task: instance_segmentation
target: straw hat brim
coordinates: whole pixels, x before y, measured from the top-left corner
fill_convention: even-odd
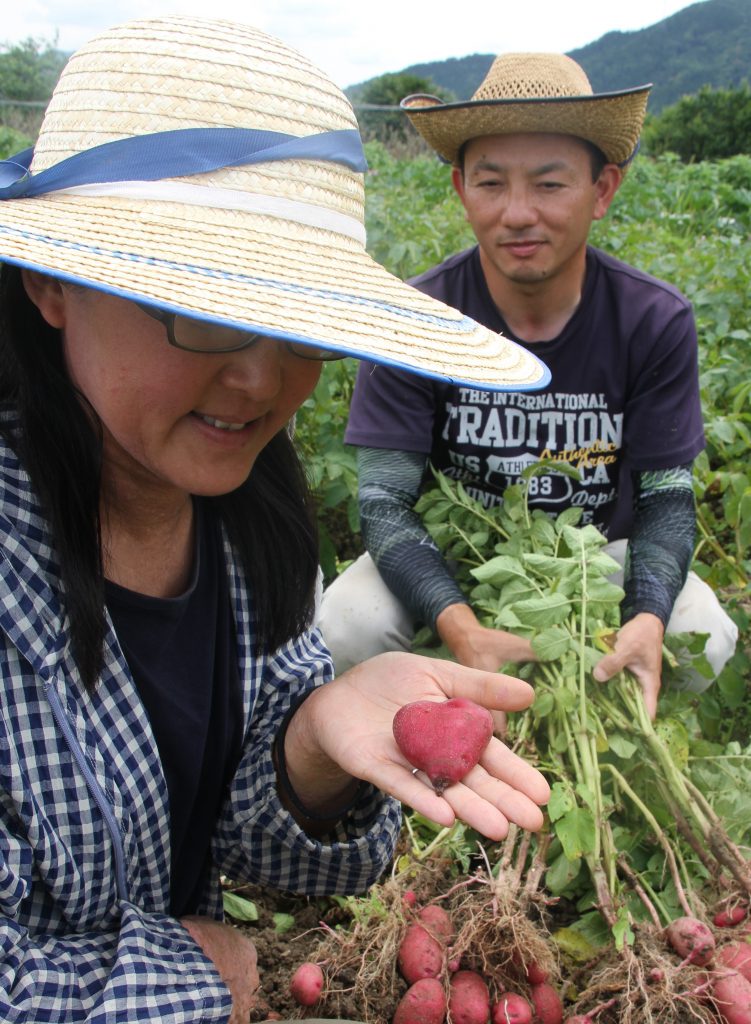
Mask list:
[[[601,150],[609,162],[623,165],[633,157],[645,111],[651,84],[622,91],[570,97],[522,98],[444,103],[435,97],[421,95],[407,96],[400,105],[416,129],[431,147],[448,163],[456,165],[462,145],[471,139],[489,135],[534,132],[573,135],[591,142]]]
[[[144,300],[187,315],[322,347],[354,357],[416,371],[429,377],[496,390],[524,390],[543,387],[549,381],[549,370],[528,351],[400,281],[368,256],[361,244],[338,233],[248,212],[184,207],[178,203],[58,194],[0,203],[0,259],[127,298]]]

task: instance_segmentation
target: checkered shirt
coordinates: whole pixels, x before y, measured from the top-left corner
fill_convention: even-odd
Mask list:
[[[48,529],[15,454],[3,441],[0,445],[0,669],[2,676],[0,735],[0,1020],[7,1022],[70,1024],[132,1024],[137,1021],[182,1024],[227,1021],[231,998],[214,967],[169,912],[170,843],[167,787],[148,719],[111,625],[106,639],[105,666],[95,693],[86,693],[74,663],[57,564]],[[391,857],[401,821],[398,804],[369,786],[334,838],[326,844],[308,837],[281,806],[277,795],[270,749],[279,724],[294,699],[332,677],[331,661],[317,631],[303,635],[268,657],[253,657],[254,621],[248,589],[228,543],[224,541],[236,627],[245,726],[243,754],[213,838],[214,873],[199,912],[221,918],[220,874],[308,894],[363,892],[383,872]]]

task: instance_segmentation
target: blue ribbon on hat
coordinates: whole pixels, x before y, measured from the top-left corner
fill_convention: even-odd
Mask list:
[[[0,199],[29,198],[80,185],[122,181],[149,181],[200,174],[231,166],[239,166],[290,159],[332,161],[362,173],[368,169],[359,133],[354,129],[335,130],[302,137],[272,131],[236,128],[191,128],[165,131],[115,140],[76,154],[36,174],[29,173],[33,152],[33,147],[0,162]]]

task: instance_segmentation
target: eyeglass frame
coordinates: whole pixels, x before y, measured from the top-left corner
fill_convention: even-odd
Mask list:
[[[135,305],[153,319],[159,322],[165,327],[168,343],[179,350],[200,354],[223,354],[236,352],[251,348],[263,338],[271,336],[258,332],[238,330],[248,338],[236,346],[203,349],[193,348],[180,343],[176,338],[174,330],[175,321],[179,316],[188,320],[195,319],[198,323],[203,322],[184,313],[169,311],[156,306],[133,300]],[[328,362],[344,359],[347,355],[331,350],[325,350],[327,355],[312,355],[303,350],[312,350],[316,347],[287,339],[271,339],[280,342],[295,356],[311,361]]]

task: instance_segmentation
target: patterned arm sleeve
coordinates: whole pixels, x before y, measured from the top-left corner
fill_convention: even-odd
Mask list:
[[[622,622],[628,621],[640,612],[652,612],[667,626],[674,603],[684,584],[693,555],[696,524],[695,504],[692,483],[692,463],[673,468],[636,474],[634,521],[627,551],[624,580],[625,597],[622,603]]]
[[[361,786],[356,803],[330,834],[320,839],[309,837],[279,801],[272,750],[279,727],[290,708],[310,689],[326,683],[333,674],[330,657],[318,630],[314,630],[285,645],[261,666],[262,678],[244,748],[244,754],[232,784],[229,801],[222,816],[213,852],[221,871],[233,879],[258,882],[286,891],[316,895],[362,893],[379,878],[391,861],[401,825],[400,803],[369,784]]]
[[[365,545],[387,586],[412,613],[418,621],[434,626],[438,614],[450,605],[467,602],[440,553],[414,510],[426,465],[426,456],[421,453],[362,447],[358,449],[359,503],[362,531]]]

